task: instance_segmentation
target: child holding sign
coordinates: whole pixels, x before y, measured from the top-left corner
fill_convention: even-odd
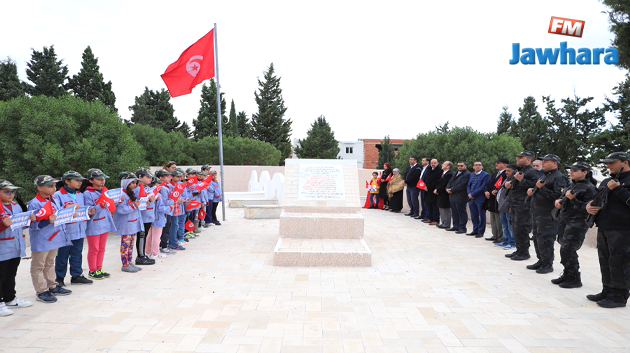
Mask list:
[[[56,218],[55,212],[63,207],[52,197],[56,191],[57,180],[48,175],[40,175],[33,181],[38,190],[38,195],[28,203],[28,210],[35,212],[36,220],[31,223],[29,230],[32,254],[30,274],[37,296],[37,300],[46,303],[54,303],[58,299],[54,296],[71,294],[70,290],[63,288],[57,284],[54,265],[57,249],[72,244],[66,233],[66,225],[53,226]]]
[[[149,192],[149,185],[152,183],[153,177],[149,170],[141,167],[136,173],[136,175],[139,179],[138,185],[134,190],[134,194],[138,199],[145,198],[146,202],[146,208],[140,211],[141,216],[141,220],[145,229],[137,233],[136,249],[137,253],[137,257],[135,261],[135,265],[151,265],[155,264],[155,260],[148,258],[145,253],[146,239],[148,233],[155,218],[155,206],[153,202],[155,201],[155,195]]]
[[[61,287],[65,286],[64,280],[68,267],[68,263],[70,264],[71,284],[92,284],[93,281],[84,277],[83,274],[82,262],[83,256],[82,254],[87,225],[87,221],[75,221],[66,223],[66,232],[72,243],[72,245],[59,248],[55,262],[56,281]],[[74,208],[75,210],[85,205],[84,196],[79,190],[85,178],[75,171],[68,171],[62,177],[62,184],[59,190],[52,197],[64,208]],[[88,214],[93,215],[95,211],[94,207],[89,209]]]
[[[99,280],[110,277],[110,274],[106,272],[102,269],[105,250],[109,231],[116,231],[112,216],[112,210],[115,210],[115,201],[107,198],[105,194],[107,190],[105,184],[108,177],[99,169],[94,168],[87,171],[86,177],[81,188],[84,198],[85,205],[94,208],[95,212],[91,219],[87,221],[86,230],[86,236],[88,243],[88,254],[89,278]]]
[[[7,316],[13,314],[12,308],[28,307],[33,304],[29,301],[24,301],[16,298],[15,284],[15,280],[18,268],[22,257],[26,256],[25,250],[26,246],[24,237],[24,232],[22,227],[11,229],[12,221],[11,216],[22,213],[22,209],[18,204],[13,201],[17,187],[7,180],[0,180],[0,198],[3,208],[0,217],[2,219],[0,223],[0,316]],[[35,215],[31,213],[30,220],[35,221]]]
[[[121,175],[122,201],[116,205],[114,221],[117,230],[116,234],[121,236],[121,244],[120,249],[122,265],[122,271],[133,273],[140,271],[142,269],[136,266],[132,261],[133,255],[133,249],[135,237],[138,232],[145,230],[142,221],[142,217],[138,208],[141,202],[136,197],[134,191],[137,185],[138,179],[134,173],[124,172]]]

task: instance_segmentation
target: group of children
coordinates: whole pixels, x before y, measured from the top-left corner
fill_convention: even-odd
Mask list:
[[[108,279],[111,275],[103,270],[103,260],[109,231],[121,237],[120,252],[123,272],[135,273],[142,269],[139,265],[154,265],[157,259],[185,250],[185,244],[199,235],[201,227],[220,224],[216,216],[217,204],[222,201],[222,191],[217,179],[217,173],[206,164],[199,172],[189,167],[185,172],[170,162],[153,175],[148,169],[142,168],[135,172],[124,172],[120,174],[121,186],[120,192],[109,192],[105,185],[107,177],[100,169],[90,169],[85,176],[73,171],[67,171],[59,180],[47,175],[38,176],[34,182],[39,194],[28,203],[30,226],[31,264],[30,273],[38,301],[53,303],[57,301],[56,296],[70,295],[72,291],[65,288],[65,279],[69,266],[72,284],[92,284],[94,280]],[[24,212],[18,203],[14,201],[15,191],[20,188],[5,180],[0,180],[0,198],[3,208],[0,218],[0,317],[13,314],[12,308],[29,307],[33,303],[16,298],[15,281],[20,259],[26,255],[24,227],[11,227],[13,223],[12,217]],[[72,219],[56,226],[57,212],[67,208],[75,208]],[[88,253],[89,279],[83,275],[82,265],[84,241],[87,237]],[[135,264],[133,260],[134,242],[137,253]],[[87,213],[87,217],[80,217],[79,210]]]

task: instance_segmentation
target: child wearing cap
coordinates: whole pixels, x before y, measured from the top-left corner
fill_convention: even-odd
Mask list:
[[[187,232],[184,237],[187,239],[195,238],[197,233],[201,233],[198,229],[198,223],[196,219],[198,209],[191,209],[193,210],[187,208],[187,213],[186,222],[189,221],[195,225],[194,231]],[[189,189],[191,199],[196,202],[202,202],[202,198],[201,191],[197,189],[198,182],[194,182],[188,186],[188,191]],[[198,172],[192,168],[188,168],[186,171],[189,180],[193,178],[198,181],[199,177]]]
[[[122,265],[121,271],[125,272],[134,273],[140,271],[142,268],[136,266],[133,262],[133,248],[136,234],[141,231],[145,231],[142,221],[142,217],[138,208],[140,204],[140,200],[136,198],[134,191],[137,185],[138,179],[134,173],[124,172],[121,175],[122,201],[116,205],[114,221],[117,230],[116,234],[121,236],[121,242],[120,249]]]
[[[222,191],[220,185],[217,180],[217,172],[212,170],[211,174],[212,180],[211,186],[212,184],[212,200],[213,198],[212,205],[212,222],[216,225],[221,225],[216,215],[216,212],[218,205],[222,200]]]
[[[70,264],[71,284],[91,284],[94,282],[88,279],[83,276],[82,264],[84,239],[86,235],[87,221],[78,221],[66,224],[66,232],[72,243],[71,245],[59,248],[55,262],[56,281],[61,287],[65,286],[64,280],[68,267],[68,263]],[[72,207],[77,208],[85,206],[84,195],[79,191],[85,178],[75,171],[68,171],[62,177],[62,184],[59,190],[53,196],[56,202],[64,208]],[[87,214],[92,215],[96,212],[94,208],[90,208]]]
[[[135,265],[151,265],[155,264],[155,260],[148,258],[145,252],[147,233],[150,231],[151,225],[154,221],[155,217],[155,195],[149,192],[148,187],[153,182],[153,177],[149,170],[145,168],[141,168],[135,173],[139,180],[138,185],[134,190],[134,193],[137,199],[143,198],[147,198],[147,205],[145,210],[141,210],[140,212],[144,230],[137,233],[136,245],[137,257],[135,261]]]
[[[164,257],[166,256],[161,254],[160,247],[161,237],[163,229],[166,226],[168,214],[174,207],[174,201],[168,197],[168,193],[164,198],[169,189],[166,183],[171,181],[171,173],[163,169],[157,171],[155,175],[159,178],[164,181],[161,185],[157,186],[158,190],[156,201],[154,205],[155,211],[155,218],[148,232],[146,242],[146,253],[149,258],[153,260]]]
[[[185,222],[185,212],[183,205],[186,195],[185,189],[178,197],[178,200],[175,202],[173,214],[171,218],[171,224],[169,232],[169,241],[168,248],[171,250],[186,250],[177,239],[181,239],[183,243],[183,226]],[[177,184],[181,182],[185,175],[181,169],[177,168],[173,173],[173,176],[171,181],[172,189],[169,197],[173,195],[176,191],[175,189]]]
[[[33,304],[29,301],[24,301],[16,298],[15,281],[18,268],[22,257],[26,257],[25,248],[26,248],[24,230],[21,228],[11,229],[12,221],[12,216],[23,212],[19,204],[13,201],[15,196],[15,191],[20,188],[15,186],[10,182],[6,180],[0,180],[0,199],[3,207],[0,216],[0,316],[7,316],[13,314],[12,308],[30,307]],[[30,215],[31,221],[35,221],[35,214]]]
[[[57,180],[48,175],[39,175],[34,182],[38,190],[38,195],[28,203],[28,211],[34,211],[37,220],[32,222],[29,229],[31,248],[31,266],[30,273],[37,296],[37,300],[46,303],[53,303],[57,301],[56,295],[70,295],[72,291],[60,287],[55,280],[55,257],[59,248],[72,244],[66,233],[65,225],[53,226],[56,218],[55,212],[63,207],[52,197],[56,191]]]
[[[203,220],[204,228],[208,228],[209,226],[213,224],[212,216],[213,198],[214,198],[213,193],[213,188],[210,182],[204,190],[206,196],[207,202],[205,206],[206,214]],[[208,175],[208,178],[211,178],[212,171],[210,165],[205,165],[200,169]]]
[[[116,230],[109,203],[115,200],[108,201],[104,200],[103,194],[107,191],[105,184],[108,177],[99,169],[94,168],[87,171],[86,178],[80,190],[83,192],[85,205],[94,208],[95,214],[87,221],[86,228],[86,236],[88,244],[88,254],[89,278],[99,280],[110,277],[110,274],[103,270],[103,262],[105,250],[109,232],[115,232]]]
[[[164,215],[164,224],[162,227],[162,232],[160,236],[160,254],[171,255],[176,254],[176,251],[169,248],[170,235],[170,231],[172,224],[172,220],[175,207],[175,201],[169,197],[174,190],[174,186],[171,181],[172,181],[173,172],[164,169],[156,171],[156,176],[160,179],[161,183],[159,186],[159,196],[162,201],[164,206],[168,206],[169,210]],[[159,224],[163,223],[159,220],[158,220]]]

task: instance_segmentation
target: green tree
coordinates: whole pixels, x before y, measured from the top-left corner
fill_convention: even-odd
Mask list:
[[[336,159],[339,152],[338,141],[335,139],[334,132],[322,114],[311,126],[311,128],[307,132],[307,137],[302,140],[298,140],[298,145],[295,149],[295,152],[298,158],[307,159]]]
[[[129,107],[129,110],[132,111],[131,122],[135,124],[143,124],[162,129],[167,132],[177,131],[180,122],[174,115],[174,109],[170,101],[171,97],[169,92],[163,88],[159,91],[150,90],[146,86],[144,91],[140,96],[136,96],[134,105]]]
[[[245,111],[242,111],[237,114],[238,130],[238,136],[245,138],[251,138],[252,136],[252,127]]]
[[[198,113],[198,117],[193,120],[193,128],[194,126],[193,136],[196,141],[208,136],[218,136],[217,101],[217,88],[215,80],[211,78],[209,87],[204,83],[202,87],[201,102],[200,100],[201,106]],[[226,103],[223,97],[225,93],[221,93],[221,103],[222,125],[223,134],[226,136],[226,126],[228,122],[226,114]]]
[[[449,130],[450,132],[449,121],[448,121],[444,123],[444,124],[436,126],[436,131],[440,133],[448,133]]]
[[[224,165],[260,165],[269,166],[280,164],[281,154],[273,145],[268,143],[251,139],[238,137],[223,137],[224,159]],[[198,164],[219,164],[219,153],[218,137],[206,137],[196,142],[195,155]]]
[[[291,144],[290,137],[292,120],[283,118],[287,110],[282,97],[282,91],[280,87],[280,77],[275,76],[273,63],[271,63],[268,69],[264,74],[263,80],[258,80],[259,89],[255,94],[255,99],[258,106],[258,112],[252,115],[252,121],[253,137],[258,140],[271,143],[282,153],[282,159],[288,158],[291,154]]]
[[[68,93],[64,85],[67,78],[68,70],[67,66],[63,64],[63,60],[58,60],[52,44],[50,48],[44,47],[42,53],[33,49],[31,60],[27,65],[26,73],[28,78],[33,84],[27,84],[27,93],[33,96],[43,95],[53,97],[60,97]]]
[[[529,150],[539,154],[546,151],[550,145],[549,140],[549,123],[541,117],[534,97],[529,96],[523,100],[525,101],[523,107],[519,108],[519,119],[515,121],[511,128],[510,135],[518,137],[526,150]]]
[[[625,69],[630,69],[630,1],[626,0],[602,0],[603,4],[610,8],[607,12],[609,19],[611,32],[616,36],[612,41],[612,45],[619,50],[619,66]]]
[[[25,95],[25,84],[19,79],[16,62],[9,57],[6,59],[0,61],[0,101],[5,101]]]
[[[238,116],[236,112],[235,107],[234,100],[232,100],[229,115],[229,119],[223,131],[224,136],[228,136],[235,137],[239,136],[238,131]]]
[[[390,141],[389,135],[386,135],[383,140],[380,141],[381,148],[380,148],[377,166],[377,169],[383,169],[386,162],[391,164],[394,160],[396,158],[396,154],[394,149]]]
[[[550,138],[548,150],[541,152],[557,154],[564,163],[572,163],[578,161],[588,161],[593,162],[592,158],[593,144],[588,137],[600,134],[606,123],[605,116],[605,108],[598,107],[593,110],[586,108],[586,105],[592,101],[594,97],[582,98],[575,95],[573,98],[569,97],[565,99],[561,99],[563,106],[556,108],[555,101],[548,96],[542,98],[546,105],[546,118],[549,123],[549,136]]]
[[[44,174],[60,177],[65,171],[74,170],[84,174],[89,168],[99,168],[111,176],[117,176],[121,171],[130,170],[147,164],[143,157],[144,151],[134,138],[126,124],[106,106],[99,102],[90,103],[76,97],[66,96],[59,98],[39,96],[35,97],[21,97],[5,102],[0,102],[0,142],[1,178],[7,179],[24,188],[22,198],[27,200],[33,197],[36,192],[33,182],[36,176]]]
[[[117,112],[115,105],[115,95],[112,89],[112,85],[111,81],[105,83],[98,64],[98,58],[95,57],[89,45],[84,51],[82,55],[82,67],[79,73],[70,78],[67,87],[72,91],[74,95],[89,102],[100,101],[112,109],[113,112]]]
[[[500,113],[499,120],[497,126],[497,134],[507,133],[509,134],[514,124],[514,122],[513,115],[508,111],[508,107],[507,106],[503,106],[502,108],[502,112]]]
[[[514,155],[520,153],[523,147],[518,139],[506,134],[486,133],[478,132],[469,127],[454,127],[446,133],[434,131],[419,134],[414,140],[406,141],[399,151],[398,155],[392,166],[399,168],[403,174],[409,167],[408,159],[412,156],[430,156],[437,159],[441,163],[448,160],[455,164],[459,161],[466,161],[470,167],[474,161],[481,161],[488,172],[493,171],[495,162],[498,158],[508,158],[515,163]]]
[[[152,166],[162,165],[164,161],[173,160],[177,161],[181,165],[195,165],[194,152],[194,146],[195,142],[187,138],[180,132],[166,132],[161,129],[142,124],[135,124],[130,126],[130,130],[137,142],[143,147],[144,151],[143,157]]]
[[[188,122],[183,122],[177,130],[178,132],[182,133],[184,137],[189,138],[193,137],[192,136],[192,132],[190,126],[186,123]]]
[[[615,124],[611,124],[608,128],[599,134],[591,135],[590,142],[594,145],[593,160],[597,161],[612,152],[626,151],[630,151],[630,74],[626,74],[625,80],[614,87],[612,92],[616,96],[612,99],[607,97],[604,105],[605,109],[613,114],[615,119],[617,120]]]

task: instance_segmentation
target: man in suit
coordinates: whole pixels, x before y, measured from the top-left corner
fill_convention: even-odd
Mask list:
[[[428,220],[427,214],[428,208],[425,199],[426,193],[424,189],[419,189],[420,200],[420,204],[421,208],[419,216],[414,218],[422,220]],[[430,169],[430,163],[431,159],[428,157],[424,157],[421,162],[422,165],[421,170],[420,179],[425,180],[426,174]]]
[[[449,231],[456,231],[456,234],[461,234],[466,233],[466,226],[468,219],[466,210],[467,192],[467,187],[471,173],[467,170],[467,166],[465,162],[461,161],[457,164],[458,171],[450,180],[447,184],[446,190],[449,195],[449,199],[451,204],[451,208],[453,221],[453,227],[446,230]]]
[[[449,182],[453,175],[451,171],[453,167],[453,163],[449,161],[445,161],[442,165],[443,172],[438,183],[434,192],[437,196],[437,203],[440,215],[441,224],[437,227],[443,229],[449,229],[451,225],[451,208],[449,199],[449,195],[446,191],[446,188]]]
[[[425,201],[428,210],[427,215],[429,217],[422,222],[427,223],[430,225],[439,225],[439,211],[437,203],[437,194],[434,193],[438,183],[440,181],[443,171],[439,165],[438,159],[432,159],[430,163],[430,168],[425,174],[425,179],[423,179],[426,185],[427,189],[425,196]]]
[[[483,171],[483,167],[482,162],[478,161],[473,163],[474,174],[471,175],[468,183],[467,190],[469,201],[469,205],[473,227],[473,232],[466,234],[478,238],[482,238],[486,227],[486,215],[485,210],[482,209],[483,205],[486,200],[485,193],[486,187],[490,179],[490,176],[487,172]]]
[[[410,166],[405,175],[404,181],[404,185],[408,187],[406,191],[408,203],[410,207],[410,212],[405,216],[410,216],[415,217],[419,215],[419,208],[418,201],[419,189],[416,187],[421,173],[421,169],[417,163],[417,159],[415,156],[409,158],[409,162]]]
[[[496,196],[501,186],[502,182],[506,180],[506,168],[509,163],[509,159],[505,158],[499,158],[495,164],[497,172],[494,173],[486,187],[485,195],[488,200],[488,205],[487,209],[490,214],[490,220],[492,233],[492,237],[484,238],[489,241],[493,241],[495,243],[503,243],[503,228],[498,207]]]

